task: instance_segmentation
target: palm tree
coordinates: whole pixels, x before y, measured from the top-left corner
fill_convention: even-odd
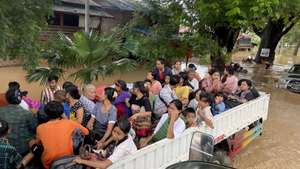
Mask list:
[[[89,83],[102,77],[103,78],[106,76],[111,75],[117,71],[130,71],[135,68],[136,62],[128,58],[128,52],[123,46],[121,37],[119,33],[103,34],[98,34],[94,32],[86,33],[82,32],[78,32],[74,34],[72,39],[60,32],[56,39],[45,52],[44,59],[46,59],[49,67],[37,67],[29,71],[27,75],[27,79],[29,82],[41,80],[41,83],[45,83],[48,76],[52,74],[58,75],[60,77],[64,76],[65,69],[76,69],[70,76],[85,83]]]

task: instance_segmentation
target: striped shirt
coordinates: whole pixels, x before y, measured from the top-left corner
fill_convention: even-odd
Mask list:
[[[54,93],[59,90],[63,90],[62,89],[60,86],[56,86],[58,87],[53,91],[48,87],[43,90],[42,92],[41,99],[41,103],[46,104],[49,102],[54,100]]]

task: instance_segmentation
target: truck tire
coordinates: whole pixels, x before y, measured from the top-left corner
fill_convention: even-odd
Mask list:
[[[232,166],[232,162],[230,157],[228,156],[226,151],[222,150],[216,150],[214,153],[214,155],[212,161],[214,163],[215,163],[226,166],[230,167]]]

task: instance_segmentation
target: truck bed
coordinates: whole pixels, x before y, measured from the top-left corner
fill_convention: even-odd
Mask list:
[[[215,144],[216,144],[227,138],[237,132],[245,128],[252,123],[258,120],[267,120],[270,95],[265,93],[259,93],[262,95],[256,99],[243,104],[229,110],[218,115],[214,117],[213,123],[214,125],[214,129],[204,126],[188,129],[178,138],[174,139],[165,139],[141,149],[135,154],[124,159],[112,165],[109,169],[163,169],[171,165],[180,161],[188,160],[189,154],[189,150],[193,133],[196,131],[200,131],[204,133],[208,134],[214,137]]]

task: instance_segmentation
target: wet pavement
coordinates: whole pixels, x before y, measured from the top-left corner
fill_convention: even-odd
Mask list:
[[[234,167],[242,169],[300,169],[300,95],[288,92],[288,91],[276,88],[276,83],[286,66],[275,65],[271,70],[265,70],[263,66],[247,65],[243,65],[247,67],[248,74],[241,74],[241,77],[245,77],[253,79],[257,88],[264,91],[271,93],[271,100],[269,108],[269,114],[268,119],[264,124],[263,135],[259,137],[255,140],[234,159]],[[42,87],[37,83],[30,84],[25,81],[25,72],[19,67],[8,67],[6,68],[0,68],[0,91],[6,91],[8,81],[16,80],[20,82],[22,88],[28,90],[30,96],[37,99],[39,98]],[[124,74],[119,74],[107,78],[103,81],[99,83],[113,83],[113,80],[121,78],[130,82],[141,80],[147,72],[138,70],[133,72]]]

